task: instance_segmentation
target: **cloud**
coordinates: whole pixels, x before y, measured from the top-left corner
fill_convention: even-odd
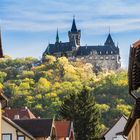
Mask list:
[[[43,31],[54,31],[57,27],[63,31],[69,29],[71,25],[71,22],[73,14],[76,14],[77,23],[80,28],[86,30],[90,33],[93,33],[89,31],[103,29],[97,32],[93,32],[96,33],[101,34],[106,31],[106,27],[110,26],[112,31],[117,33],[118,32],[123,32],[140,29],[138,25],[140,21],[140,15],[137,9],[139,9],[140,5],[136,0],[132,2],[131,0],[126,1],[122,0],[107,0],[109,1],[101,0],[91,0],[87,1],[75,0],[71,2],[70,0],[43,0],[37,1],[39,0],[26,0],[22,1],[14,0],[12,2],[9,0],[2,0],[2,5],[0,9],[0,23],[5,30],[28,31],[34,32]]]

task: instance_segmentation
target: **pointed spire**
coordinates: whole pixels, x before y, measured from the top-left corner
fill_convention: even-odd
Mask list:
[[[72,25],[71,32],[77,32],[77,29],[75,21],[75,16],[73,16],[73,21]]]
[[[57,44],[59,42],[59,38],[58,29],[57,27],[56,39]]]
[[[3,54],[2,45],[1,32],[1,27],[0,30],[0,58],[3,58]]]
[[[110,33],[109,33],[107,38],[104,44],[104,45],[109,46],[115,46],[115,45],[112,38]]]

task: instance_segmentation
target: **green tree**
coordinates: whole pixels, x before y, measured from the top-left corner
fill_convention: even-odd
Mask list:
[[[99,124],[100,117],[98,107],[97,109],[96,104],[93,96],[87,88],[83,88],[83,89],[80,93],[76,94],[70,94],[69,96],[64,99],[64,101],[61,106],[60,111],[60,115],[64,118],[73,121],[76,135],[76,139],[79,140],[96,140],[99,138],[100,130],[100,122]]]

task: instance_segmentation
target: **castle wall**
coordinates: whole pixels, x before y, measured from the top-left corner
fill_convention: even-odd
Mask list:
[[[113,55],[91,55],[83,56],[79,56],[75,59],[78,59],[86,63],[90,63],[96,68],[98,67],[104,70],[115,70],[119,68],[120,68],[121,65],[120,64],[119,55],[115,55],[111,54]]]

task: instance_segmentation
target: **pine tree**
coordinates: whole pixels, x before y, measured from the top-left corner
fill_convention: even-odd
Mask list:
[[[74,129],[76,134],[76,140],[96,140],[99,138],[100,130],[100,126],[99,122],[100,118],[99,111],[96,106],[96,104],[93,95],[85,88],[80,92],[82,93],[74,94],[75,93],[68,95],[70,96],[65,98],[60,110],[60,115],[64,118],[68,120],[73,121],[74,125]]]

